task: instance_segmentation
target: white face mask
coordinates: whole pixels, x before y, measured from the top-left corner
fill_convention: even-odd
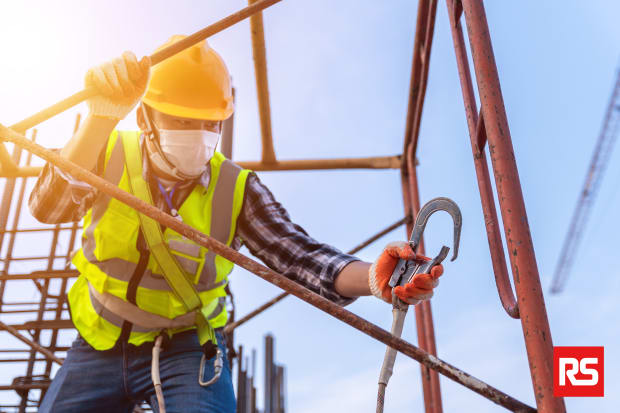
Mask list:
[[[170,130],[158,129],[159,139],[159,145],[166,158],[181,174],[191,178],[200,176],[207,169],[207,164],[213,155],[220,137],[220,133],[204,130]],[[173,170],[171,175],[176,175]]]

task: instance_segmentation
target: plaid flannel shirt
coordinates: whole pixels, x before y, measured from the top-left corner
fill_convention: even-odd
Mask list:
[[[335,291],[334,280],[339,273],[348,263],[359,260],[355,257],[344,253],[329,245],[318,242],[308,235],[304,229],[292,222],[287,211],[274,197],[270,190],[262,183],[256,174],[252,172],[248,176],[241,213],[238,219],[236,233],[231,246],[237,250],[244,245],[269,267],[328,299],[341,305],[347,305],[355,299],[342,296]],[[43,223],[54,224],[80,220],[91,207],[97,195],[97,190],[88,184],[78,181],[50,164],[46,164],[41,173],[30,195],[29,204],[32,215]],[[195,184],[208,185],[210,173],[208,169],[196,180],[185,182],[176,189],[173,198],[174,206],[178,208],[189,194]],[[168,212],[168,207],[151,174],[149,164],[145,155],[145,175],[151,186],[154,202],[157,207]],[[100,155],[98,164],[94,172],[99,175],[103,168],[103,156]]]

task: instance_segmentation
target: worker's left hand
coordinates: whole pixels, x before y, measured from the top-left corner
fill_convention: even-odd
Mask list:
[[[372,294],[388,303],[392,303],[392,289],[388,284],[392,274],[400,258],[410,260],[414,259],[427,261],[431,259],[420,255],[416,255],[407,242],[401,241],[389,243],[369,270],[369,284]],[[403,301],[409,304],[414,305],[424,300],[430,299],[433,295],[433,289],[439,284],[439,278],[443,272],[443,266],[440,264],[431,268],[430,274],[415,274],[411,281],[403,286],[398,286],[394,288],[394,294]]]

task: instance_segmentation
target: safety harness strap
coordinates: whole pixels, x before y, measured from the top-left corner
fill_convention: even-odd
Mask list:
[[[163,275],[173,291],[182,302],[188,311],[195,311],[196,316],[195,320],[201,345],[210,340],[216,344],[216,339],[214,331],[207,321],[206,315],[202,313],[203,306],[197,291],[193,284],[187,277],[183,269],[168,248],[164,240],[163,232],[159,223],[153,219],[138,212],[141,228],[152,255],[162,270]],[[138,134],[127,134],[118,132],[122,138],[131,193],[135,196],[148,204],[153,205],[150,189],[142,174],[142,158]]]

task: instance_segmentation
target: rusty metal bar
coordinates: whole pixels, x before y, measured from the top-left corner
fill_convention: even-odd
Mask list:
[[[347,254],[354,254],[358,252],[367,246],[384,236],[390,232],[403,225],[413,222],[411,215],[407,215],[384,229],[380,231],[366,240],[356,246],[347,252]]]
[[[345,158],[323,159],[285,160],[279,160],[270,164],[254,161],[235,161],[239,166],[256,171],[274,171],[297,170],[312,170],[335,169],[396,169],[400,168],[401,160],[401,155],[394,156],[369,157],[361,158]]]
[[[272,306],[283,299],[289,295],[289,292],[284,292],[265,303],[238,320],[234,322],[227,325],[224,330],[225,333],[228,334],[232,333],[236,328],[245,323]]]
[[[228,335],[235,329],[274,305],[290,294],[284,292],[265,303],[238,320],[229,324],[225,327],[225,331]],[[356,253],[378,239],[395,229],[404,224],[412,221],[411,216],[407,216],[405,217],[376,234],[371,237],[347,252],[347,254],[354,254]]]
[[[14,353],[27,352],[31,350],[27,349],[0,349],[0,353]],[[71,348],[62,346],[60,347],[50,348],[46,348],[49,350],[52,351],[67,351]]]
[[[50,330],[59,329],[74,329],[74,326],[71,320],[67,319],[68,320],[52,320],[32,321],[26,322],[22,324],[14,324],[10,326],[16,330],[27,330],[29,331],[35,329],[46,329]],[[1,326],[0,330],[2,330]]]
[[[180,40],[169,46],[156,52],[150,56],[152,66],[153,66],[168,58],[197,43],[222,31],[256,13],[281,1],[282,0],[259,0],[254,4],[238,11],[228,16],[185,38]],[[76,93],[11,126],[14,131],[23,132],[44,121],[54,116],[63,112],[97,94],[96,88],[89,88]]]
[[[258,105],[260,120],[262,148],[262,164],[271,164],[276,162],[276,157],[273,143],[271,123],[271,116],[269,96],[264,29],[262,12],[254,13],[250,18],[250,24],[252,45],[255,73],[257,93]],[[249,5],[255,4],[258,0],[248,0]]]
[[[44,228],[26,228],[24,229],[0,230],[0,235],[5,234],[16,233],[20,233],[41,232],[53,231],[56,229],[53,227],[48,227]],[[60,227],[60,230],[70,230],[74,227],[70,226],[66,226],[68,227]],[[81,226],[78,225],[78,229],[81,229]]]
[[[417,152],[417,144],[419,136],[419,131],[430,62],[430,57],[436,12],[437,0],[423,0],[418,3],[418,12],[416,24],[410,84],[410,89],[406,121],[404,148],[403,152],[405,154],[410,141],[412,142],[414,156]],[[407,162],[404,157],[402,160],[403,165]]]
[[[227,159],[232,159],[233,136],[234,128],[234,122],[235,112],[233,112],[229,118],[223,121],[222,126],[222,132],[220,144],[220,151]],[[232,90],[233,102],[235,105],[236,97],[236,90],[233,86]]]
[[[46,389],[49,387],[49,383],[32,383],[30,384],[26,384],[4,385],[0,385],[0,391],[17,390],[29,390],[42,389]],[[9,406],[12,407],[19,407],[17,406]],[[8,406],[4,406],[2,407],[6,407]]]
[[[38,176],[42,168],[37,166],[29,166],[27,167],[20,167],[12,171],[8,171],[0,170],[0,178],[4,177],[5,178],[32,177]]]
[[[29,361],[29,358],[19,358],[15,359],[0,359],[0,363],[21,363]],[[36,357],[35,362],[49,361],[49,359],[45,358],[37,358]]]
[[[504,227],[519,306],[520,316],[527,351],[536,402],[540,413],[565,412],[564,399],[553,397],[553,346],[529,225],[508,124],[484,7],[481,0],[462,0],[480,100],[490,150],[490,154]]]
[[[39,311],[38,307],[33,309],[29,309],[9,310],[3,310],[2,313],[3,314],[30,313],[37,312]],[[43,311],[45,312],[56,311],[57,307],[54,307],[50,308],[45,308]],[[66,309],[68,308],[63,308]]]
[[[20,260],[18,259],[12,258],[13,250],[15,244],[18,226],[21,213],[26,186],[26,178],[22,178],[14,214],[13,213],[12,231],[9,237],[9,242],[4,262],[2,274],[5,275],[9,273],[9,270],[11,261]],[[5,282],[3,279],[0,283],[0,296],[3,296],[5,288]],[[27,154],[25,165],[29,166],[32,158],[32,153]],[[37,134],[37,129],[32,130],[31,140],[35,142]],[[33,281],[38,290],[41,291],[41,286],[35,279]],[[1,312],[1,305],[0,310]]]
[[[419,345],[424,350],[435,356],[437,354],[431,305],[430,301],[425,301],[415,306],[416,325]],[[428,405],[425,400],[426,411],[434,413],[441,413],[443,409],[442,404],[440,387],[438,375],[436,371],[431,370],[425,366],[421,366],[421,372],[423,387],[426,385],[428,393]],[[420,201],[417,174],[414,161],[408,160],[408,177],[411,201],[411,208],[416,216],[420,209]],[[425,254],[425,246],[423,236],[418,247],[418,251],[423,255]],[[410,234],[413,228],[413,222],[407,228],[407,234]]]
[[[4,242],[6,226],[7,224],[15,188],[16,179],[8,179],[3,190],[2,203],[0,206],[0,229],[3,231],[0,235],[0,254]],[[12,159],[18,166],[20,162],[22,149],[16,145],[14,145]],[[2,311],[2,307],[6,285],[5,281],[3,279],[0,283],[0,311]],[[7,254],[12,251],[12,246],[11,244],[7,250]],[[5,274],[7,270],[3,269],[1,274]],[[1,147],[4,147],[3,143]],[[14,238],[14,235],[10,236]],[[7,264],[5,263],[5,268]]]
[[[0,144],[0,172],[9,174],[16,171],[18,167],[18,165],[14,160],[9,154],[4,144]]]
[[[268,334],[265,337],[265,349],[264,382],[264,413],[276,413],[274,407],[274,391],[273,387],[274,383],[274,363],[274,339],[272,335]]]
[[[401,167],[402,155],[396,155],[394,156],[366,157],[360,158],[309,159],[291,160],[280,160],[270,164],[267,164],[260,161],[235,161],[239,166],[256,171],[280,171],[303,170],[351,169],[398,169]],[[38,176],[42,168],[40,167],[33,167],[22,174],[19,173],[11,176],[33,177]]]
[[[58,154],[48,150],[35,143],[31,142],[15,131],[0,125],[0,137],[18,145],[66,171],[76,178],[88,183],[143,214],[148,216],[202,246],[225,258],[306,302],[404,354],[498,404],[511,410],[533,412],[534,409],[442,360],[407,342],[390,334],[389,332],[309,290],[293,281],[214,239],[185,224],[155,207],[146,203],[96,175],[63,158]]]
[[[436,0],[419,1],[412,63],[409,98],[406,121],[404,141],[404,155],[401,167],[401,181],[405,211],[415,216],[419,210],[420,206],[416,170],[416,154],[428,75],[437,4]],[[417,336],[420,347],[436,356],[436,348],[431,306],[427,301],[415,306]],[[422,388],[426,413],[442,413],[441,394],[437,372],[430,369],[422,364],[421,369]],[[407,235],[412,231],[412,223],[407,227]],[[423,241],[418,250],[424,254]]]
[[[23,261],[44,260],[49,260],[50,258],[54,259],[58,258],[62,258],[65,256],[52,256],[54,257],[46,256],[37,256],[29,257],[25,256],[27,257],[12,257],[11,256],[10,261]],[[20,231],[16,231],[17,234]]]
[[[6,228],[8,222],[8,218],[13,197],[16,180],[14,177],[6,180],[3,190],[2,200],[0,204],[0,252],[2,249],[5,233],[9,232]],[[19,163],[20,161],[22,149],[18,146],[14,146],[12,158],[14,162]]]
[[[37,302],[6,302],[2,304],[5,306],[18,306],[33,305],[37,305],[39,304],[38,300]],[[0,353],[4,350],[0,349]]]
[[[18,339],[32,348],[59,364],[62,365],[62,361],[57,357],[49,350],[45,348],[24,336],[15,328],[0,321],[0,328],[5,330]]]
[[[484,150],[487,137],[483,116],[478,116],[478,112],[463,34],[460,19],[461,14],[452,0],[447,0],[452,34],[462,92],[473,155],[480,195],[492,264],[497,288],[501,303],[508,315],[513,318],[519,318],[519,312],[518,305],[513,292],[509,277],[499,225],[486,157]]]
[[[13,280],[25,280],[48,279],[58,279],[73,278],[79,276],[79,272],[75,270],[68,270],[64,271],[60,270],[56,270],[54,271],[36,271],[32,273],[26,274],[16,274],[4,275],[0,276],[0,281]]]

